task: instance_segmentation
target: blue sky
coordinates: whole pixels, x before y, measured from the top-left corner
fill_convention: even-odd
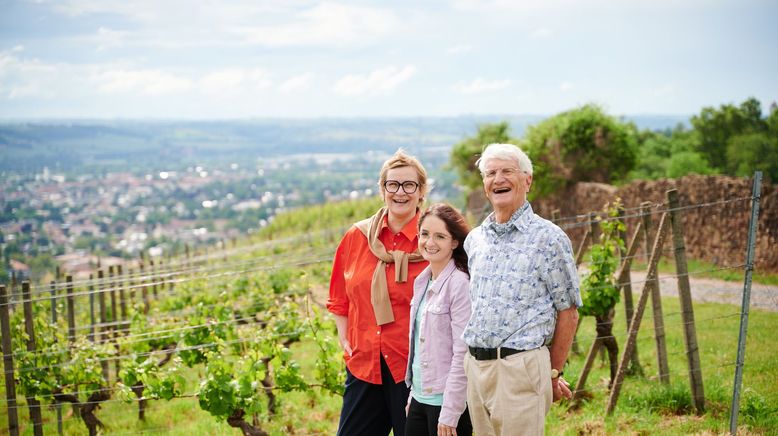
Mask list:
[[[62,0],[0,1],[0,119],[37,118],[149,118],[182,119],[280,117],[443,116],[470,114],[552,114],[591,102],[603,105],[611,115],[692,114],[707,106],[741,102],[751,95],[760,99],[765,110],[778,96],[778,1],[735,0],[547,0],[320,1],[316,0],[251,1],[247,0]]]

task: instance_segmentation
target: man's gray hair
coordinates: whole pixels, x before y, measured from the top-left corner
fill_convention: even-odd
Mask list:
[[[494,143],[487,146],[482,153],[480,158],[476,161],[479,171],[483,173],[485,169],[487,161],[494,159],[517,161],[520,170],[532,175],[533,171],[532,162],[525,152],[520,149],[517,145],[509,144]]]

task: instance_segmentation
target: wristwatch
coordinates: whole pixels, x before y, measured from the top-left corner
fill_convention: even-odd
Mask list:
[[[552,368],[551,371],[551,379],[555,379],[563,375],[563,372],[554,368]]]

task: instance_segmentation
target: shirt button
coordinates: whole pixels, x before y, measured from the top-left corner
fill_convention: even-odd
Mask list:
[[[379,334],[381,333],[379,329],[376,333],[377,335],[381,335]]]
[[[420,342],[422,342],[423,343],[425,339],[422,337],[420,337]]]
[[[384,358],[387,359],[388,359],[388,355],[384,355]]]

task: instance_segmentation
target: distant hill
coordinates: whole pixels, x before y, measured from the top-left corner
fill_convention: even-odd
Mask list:
[[[429,147],[448,147],[476,131],[478,125],[506,120],[511,124],[514,135],[521,136],[527,127],[546,119],[544,115],[503,116],[486,116],[379,118],[266,119],[225,121],[61,120],[48,121],[0,122],[0,170],[35,171],[45,167],[73,170],[83,166],[107,166],[130,163],[153,166],[161,162],[201,162],[205,160],[268,157],[305,153],[363,153],[370,150],[389,152],[401,146],[414,153]],[[634,122],[638,127],[652,130],[670,128],[680,123],[688,123],[688,117],[643,115],[623,118]]]

